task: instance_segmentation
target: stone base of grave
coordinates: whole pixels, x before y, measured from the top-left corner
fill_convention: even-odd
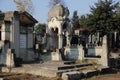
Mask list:
[[[64,80],[76,80],[77,78],[81,78],[80,79],[84,77],[87,77],[96,75],[101,72],[106,70],[110,68],[106,67],[104,67],[102,66],[97,69],[97,70],[95,69],[93,64],[87,63],[77,63],[74,61],[46,61],[48,62],[43,62],[41,65],[40,63],[34,64],[36,63],[32,64],[23,64],[22,67],[18,67],[14,68],[11,69],[11,72],[20,73],[28,73],[30,74],[43,76],[48,77],[55,77],[62,78]],[[2,67],[1,71],[3,72],[7,72],[9,71],[7,67]]]

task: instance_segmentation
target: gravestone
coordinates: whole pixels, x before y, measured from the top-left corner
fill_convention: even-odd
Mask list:
[[[11,68],[15,66],[14,61],[14,50],[13,49],[9,49],[7,50],[6,59],[6,66],[9,68]]]

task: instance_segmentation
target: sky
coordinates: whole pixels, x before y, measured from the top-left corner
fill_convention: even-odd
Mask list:
[[[78,14],[79,16],[85,14],[90,13],[90,6],[94,6],[94,3],[98,1],[99,0],[64,0],[65,4],[68,8],[70,12],[70,16],[69,17],[71,18],[73,14],[73,13],[76,9],[78,12]],[[48,15],[49,9],[50,11],[50,6],[47,5],[49,5],[49,1],[51,0],[32,0],[33,2],[34,10],[33,14],[32,14],[35,19],[40,23],[47,23]],[[14,0],[0,0],[0,9],[2,12],[11,11],[17,10],[16,4],[12,1]],[[113,0],[115,1],[119,1],[120,3],[120,0]]]

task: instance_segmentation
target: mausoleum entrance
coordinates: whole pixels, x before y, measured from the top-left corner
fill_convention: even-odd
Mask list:
[[[53,45],[52,48],[53,46],[53,50],[56,50],[58,47],[58,41],[59,43],[58,38],[58,28],[52,28],[51,31],[51,35],[52,33],[51,37]]]

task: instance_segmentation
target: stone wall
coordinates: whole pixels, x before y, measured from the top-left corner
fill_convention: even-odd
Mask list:
[[[84,50],[82,46],[73,46],[65,47],[65,53],[64,53],[66,58],[69,60],[83,60],[87,59],[91,60],[96,59],[96,61],[99,61],[96,63],[103,65],[104,66],[108,66],[109,61],[108,54],[109,54],[108,51],[107,40],[107,36],[104,36],[103,39],[103,45],[98,47],[99,46],[93,47],[91,47],[87,48],[87,55],[89,55],[85,57],[85,55]],[[100,56],[98,59],[97,56]],[[91,56],[93,57],[90,57]]]
[[[102,46],[92,48],[88,48],[88,55],[94,56],[98,56],[102,57],[98,59],[99,63],[104,66],[108,66],[109,62],[109,59],[108,54],[109,54],[108,50],[107,37],[108,36],[104,36],[103,39]]]

